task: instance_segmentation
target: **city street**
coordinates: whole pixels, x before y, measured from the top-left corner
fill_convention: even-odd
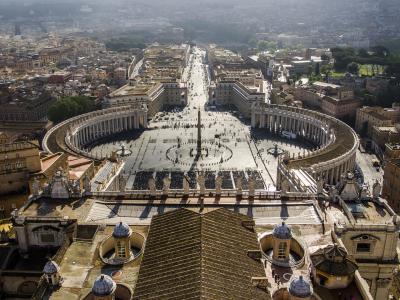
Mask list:
[[[358,149],[357,153],[356,160],[357,165],[359,166],[361,170],[363,175],[364,183],[369,184],[371,188],[373,184],[376,180],[377,180],[382,183],[383,175],[383,170],[380,166],[378,171],[372,164],[374,160],[375,160],[379,161],[375,154],[362,153]]]

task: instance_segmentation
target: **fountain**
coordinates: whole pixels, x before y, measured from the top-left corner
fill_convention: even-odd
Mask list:
[[[128,148],[127,150],[123,144],[121,144],[121,146],[116,152],[116,154],[120,156],[121,157],[130,156],[128,155],[132,154],[132,150],[131,152]]]
[[[284,150],[280,148],[279,148],[277,143],[276,143],[273,145],[275,146],[268,149],[267,148],[267,152],[275,157],[275,158],[280,155],[284,153]]]

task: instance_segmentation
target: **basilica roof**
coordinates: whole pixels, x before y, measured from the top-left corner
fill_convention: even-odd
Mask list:
[[[264,277],[265,273],[260,262],[249,257],[246,251],[259,249],[256,233],[242,224],[253,219],[248,217],[225,209],[218,209],[202,214],[186,209],[179,209],[153,217],[150,227],[145,250],[133,299],[145,300],[150,299],[215,299],[228,300],[232,299],[255,300],[268,298],[266,292],[252,285],[251,277]]]

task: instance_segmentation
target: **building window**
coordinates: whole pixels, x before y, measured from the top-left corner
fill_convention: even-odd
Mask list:
[[[123,243],[119,241],[117,243],[117,248],[118,254],[117,252],[118,257],[125,257],[125,248]]]
[[[279,245],[278,250],[278,259],[284,259],[286,258],[286,254],[287,244],[285,242],[281,242]]]
[[[358,243],[357,246],[357,252],[370,252],[371,248],[371,244],[369,243]]]
[[[42,243],[54,243],[55,239],[53,234],[41,234],[40,237]]]

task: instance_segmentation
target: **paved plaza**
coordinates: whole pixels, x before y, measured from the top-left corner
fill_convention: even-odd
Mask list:
[[[312,149],[312,145],[294,140],[288,140],[278,136],[273,136],[261,131],[252,131],[249,122],[242,117],[239,112],[222,107],[218,108],[207,106],[209,79],[207,75],[207,66],[202,62],[206,53],[196,47],[184,74],[188,87],[188,105],[183,108],[171,108],[167,111],[160,112],[150,121],[147,129],[141,132],[125,133],[114,137],[114,140],[103,141],[91,149],[92,153],[104,154],[119,150],[123,147],[131,153],[123,158],[125,162],[123,173],[129,175],[128,183],[134,182],[136,174],[141,171],[179,171],[184,172],[209,171],[213,172],[226,171],[241,171],[256,170],[264,180],[264,188],[271,191],[275,190],[278,157],[268,153],[268,149],[273,148],[276,143],[280,149],[296,154],[301,153],[306,149]],[[201,155],[196,157],[196,145],[198,134],[198,113],[199,109],[201,114],[201,134],[202,148]],[[133,187],[127,185],[128,189]]]

